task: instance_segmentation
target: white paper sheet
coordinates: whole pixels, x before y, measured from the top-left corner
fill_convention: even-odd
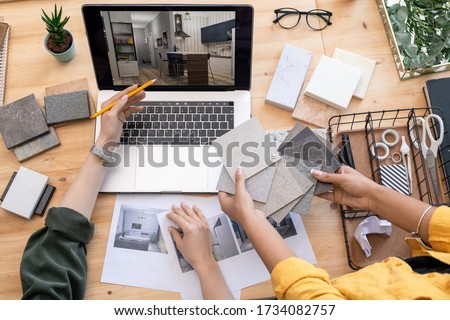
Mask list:
[[[213,233],[213,251],[228,285],[234,297],[239,299],[241,289],[269,279],[270,275],[259,257],[238,225],[234,225],[221,210],[217,196],[205,197],[199,197],[180,195],[118,195],[112,221],[102,278],[102,282],[106,282],[164,290],[179,291],[183,299],[202,299],[201,287],[196,273],[181,259],[181,264],[167,227],[174,224],[166,216],[173,203],[179,206],[182,201],[189,205],[196,204],[203,212],[209,223]],[[140,216],[133,211],[153,208],[154,212],[161,211],[157,215],[159,226],[159,238],[163,239],[168,254],[131,249],[117,248],[117,233],[128,229],[122,225],[133,225],[133,221],[123,220],[124,213],[127,209],[131,210],[131,220]],[[290,214],[291,220],[286,220],[283,225],[278,225],[277,229],[298,256],[312,263],[317,262],[306,234],[302,221],[297,214]],[[125,235],[132,238],[140,238],[139,229]],[[146,222],[141,228],[151,228],[152,223]],[[183,265],[185,272],[181,271]]]

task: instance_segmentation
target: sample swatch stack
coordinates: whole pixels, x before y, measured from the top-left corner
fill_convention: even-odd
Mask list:
[[[326,146],[326,142],[310,129],[298,123],[286,136],[275,133],[267,134],[257,119],[253,118],[231,131],[217,139],[213,143],[224,165],[217,186],[217,190],[235,195],[235,172],[237,168],[241,167],[246,177],[246,187],[254,201],[256,209],[260,210],[268,217],[279,223],[291,212],[301,214],[307,214],[314,195],[331,190],[331,185],[319,183],[311,175],[311,168],[319,169],[329,172],[335,172],[340,166],[332,151]]]

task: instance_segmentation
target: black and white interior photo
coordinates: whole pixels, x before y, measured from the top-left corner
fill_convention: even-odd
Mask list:
[[[120,214],[115,236],[114,247],[121,248],[144,251],[163,253],[167,254],[167,249],[162,235],[157,217],[157,214],[163,212],[163,210],[157,209],[122,206],[120,212]]]

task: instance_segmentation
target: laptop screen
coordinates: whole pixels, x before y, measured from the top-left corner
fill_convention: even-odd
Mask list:
[[[150,6],[87,5],[82,8],[99,89],[111,89],[118,90],[133,84],[142,84],[152,79],[158,79],[151,89],[162,90],[220,90],[249,89],[251,74],[252,23],[253,11],[251,7],[245,6]]]

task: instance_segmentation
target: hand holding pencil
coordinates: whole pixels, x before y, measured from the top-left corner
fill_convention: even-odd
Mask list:
[[[141,106],[137,106],[140,101],[145,97],[145,91],[141,90],[130,97],[129,96],[130,94],[138,89],[137,85],[133,85],[124,90],[102,103],[102,111],[111,105],[113,105],[108,112],[103,113],[100,124],[101,130],[96,142],[97,147],[102,147],[107,143],[111,142],[115,143],[119,142],[122,131],[123,124],[128,117],[134,113],[141,111],[143,107]]]
[[[133,97],[136,94],[142,91],[149,86],[156,82],[156,79],[154,79],[147,82],[141,86],[132,91],[127,93],[128,97],[129,98]],[[105,107],[91,116],[91,119],[93,119],[100,115],[101,115],[107,111],[108,111],[118,102],[118,98],[116,98],[113,102],[109,104]]]

